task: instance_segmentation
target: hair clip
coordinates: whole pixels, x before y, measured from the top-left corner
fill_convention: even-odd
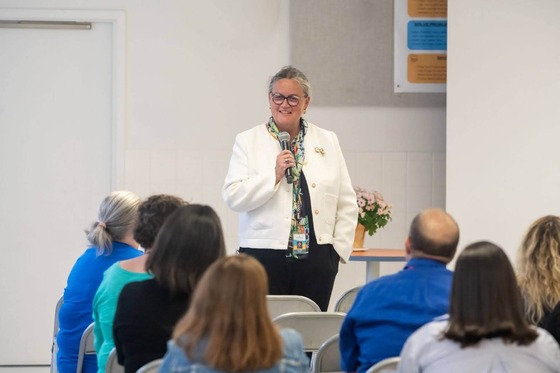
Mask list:
[[[323,148],[315,147],[315,152],[321,154],[323,157],[325,154],[325,152]]]

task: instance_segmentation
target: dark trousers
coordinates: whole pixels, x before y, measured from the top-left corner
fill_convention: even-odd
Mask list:
[[[291,257],[286,257],[286,250],[240,248],[239,252],[255,257],[264,267],[268,275],[269,287],[269,295],[300,295],[308,297],[317,303],[322,311],[327,311],[338,268],[340,258],[334,249],[332,245],[315,245],[311,244],[308,257],[304,259],[295,259]]]

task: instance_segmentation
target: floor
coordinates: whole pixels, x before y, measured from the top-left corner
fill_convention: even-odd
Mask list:
[[[50,366],[17,366],[6,367],[0,366],[0,373],[50,373]]]

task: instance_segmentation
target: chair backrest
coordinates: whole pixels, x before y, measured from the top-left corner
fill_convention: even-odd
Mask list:
[[[77,373],[81,373],[83,368],[84,356],[86,355],[95,354],[94,340],[94,336],[93,332],[94,328],[94,323],[92,322],[84,331],[81,338],[79,348],[78,354],[77,369]]]
[[[335,304],[334,309],[335,312],[343,312],[347,313],[350,309],[358,293],[362,286],[357,286],[343,293],[339,298]]]
[[[397,367],[400,360],[400,357],[390,357],[380,361],[368,369],[366,373],[393,373],[397,371]]]
[[[319,306],[312,300],[306,297],[297,295],[267,295],[267,301],[269,313],[272,319],[283,314],[293,312],[320,312],[321,310]]]
[[[339,347],[339,335],[337,334],[331,337],[324,342],[320,347],[315,356],[315,359],[313,365],[313,373],[344,373],[341,369],[341,357]]]
[[[139,369],[136,373],[157,373],[163,361],[164,360],[160,358],[147,363]]]
[[[61,307],[63,303],[63,295],[58,300],[55,307],[54,318],[53,338],[51,350],[51,360],[50,373],[58,373],[58,369],[56,364],[58,349],[56,338],[59,330],[59,320],[58,315]]]
[[[105,368],[105,373],[124,373],[124,367],[118,363],[117,355],[116,353],[116,349],[113,347],[108,357]]]
[[[336,312],[293,312],[278,316],[272,321],[281,328],[290,328],[294,329],[300,333],[303,339],[304,349],[309,352],[314,352],[318,351],[322,344],[328,339],[334,335],[339,333],[345,314]]]

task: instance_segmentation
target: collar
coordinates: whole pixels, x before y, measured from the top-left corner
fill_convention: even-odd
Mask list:
[[[112,249],[115,250],[121,248],[130,248],[137,249],[123,242],[117,241],[113,241],[112,244]]]
[[[446,264],[440,261],[434,260],[434,259],[415,257],[417,258],[411,258],[407,263],[403,269],[406,270],[414,269],[419,268],[441,268],[441,267],[445,268]]]

